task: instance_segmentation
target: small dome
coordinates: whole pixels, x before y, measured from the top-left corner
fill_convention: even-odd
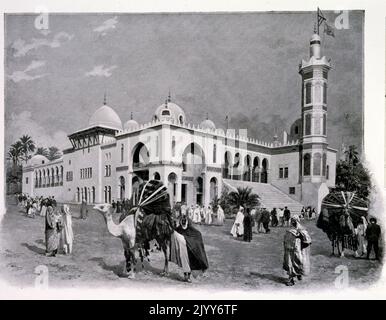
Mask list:
[[[180,124],[184,124],[186,120],[186,118],[185,113],[181,107],[174,103],[169,100],[157,108],[154,115],[154,119],[157,120],[162,120],[173,121]]]
[[[49,161],[45,156],[41,155],[35,155],[29,160],[31,165],[36,165],[47,164]]]
[[[201,126],[202,129],[207,130],[207,129],[214,130],[216,129],[216,127],[213,121],[212,121],[208,119],[207,119],[203,121],[200,126]]]
[[[119,117],[115,111],[110,107],[106,105],[103,105],[103,106],[96,110],[89,120],[89,125],[92,126],[105,126],[120,130],[122,130],[122,123]]]
[[[321,39],[320,36],[318,34],[314,33],[311,38],[310,42],[317,41],[319,41],[320,43]]]
[[[124,130],[133,130],[137,128],[138,128],[139,124],[135,120],[131,119],[127,121],[126,121],[124,125]]]

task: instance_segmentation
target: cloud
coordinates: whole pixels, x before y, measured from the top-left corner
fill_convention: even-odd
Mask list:
[[[118,67],[114,65],[114,66],[109,67],[104,67],[104,65],[99,65],[92,68],[94,69],[90,71],[85,73],[85,76],[88,77],[93,76],[97,77],[98,76],[109,77],[113,74],[112,73],[111,71],[116,68]]]
[[[65,42],[71,40],[74,36],[69,34],[65,32],[58,32],[51,40],[43,38],[32,38],[29,43],[24,40],[20,39],[16,40],[12,45],[12,49],[14,49],[14,57],[24,56],[30,51],[44,46],[53,48],[57,48],[61,46]]]
[[[117,28],[116,27],[117,22],[118,24],[118,20],[117,16],[113,17],[115,18],[109,19],[105,21],[99,26],[93,29],[94,32],[97,32],[103,34],[101,35],[106,35],[106,31]]]
[[[29,72],[42,67],[45,65],[45,61],[33,60],[24,70],[20,71],[15,71],[10,75],[8,75],[8,78],[12,80],[12,81],[16,83],[24,80],[27,81],[35,80],[36,79],[41,78],[47,75],[47,73],[45,74],[32,75],[27,73]]]
[[[68,139],[67,134],[63,131],[57,131],[50,135],[44,127],[43,127],[32,118],[31,112],[27,111],[23,111],[19,114],[13,113],[11,114],[10,118],[6,120],[5,127],[6,125],[7,144],[8,146],[16,141],[24,134],[30,135],[38,147],[44,147],[55,146],[62,150],[72,146]]]

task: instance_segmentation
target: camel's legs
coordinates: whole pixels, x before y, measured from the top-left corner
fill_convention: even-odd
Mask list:
[[[126,263],[126,270],[128,273],[128,278],[135,278],[135,268],[136,262],[134,249],[132,248],[126,248],[125,247],[124,252]]]
[[[162,273],[162,275],[167,275],[169,274],[168,267],[168,248],[169,246],[165,243],[164,242],[161,246],[162,250],[164,254],[164,269]]]

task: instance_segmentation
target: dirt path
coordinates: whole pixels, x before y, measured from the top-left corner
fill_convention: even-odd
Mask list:
[[[132,287],[145,288],[156,285],[167,288],[184,287],[237,289],[253,290],[265,288],[279,288],[285,290],[294,290],[294,288],[333,288],[336,277],[335,268],[341,265],[348,267],[350,286],[359,287],[371,285],[379,278],[381,270],[379,262],[356,259],[349,255],[344,258],[330,257],[330,244],[325,235],[315,227],[315,221],[307,221],[303,223],[309,231],[313,240],[311,251],[312,274],[294,287],[288,288],[284,285],[286,276],[282,268],[282,241],[285,228],[273,228],[270,234],[254,234],[252,243],[246,243],[233,239],[229,233],[233,221],[227,220],[225,226],[197,226],[203,235],[210,267],[205,275],[197,275],[192,284],[187,284],[179,281],[182,277],[181,269],[170,263],[170,277],[160,276],[163,265],[163,256],[159,251],[151,254],[151,266],[146,262],[144,270],[137,274],[136,279],[130,280],[122,275],[124,258],[120,240],[109,235],[103,219],[98,213],[91,213],[86,221],[77,219],[73,220],[75,238],[73,256],[58,255],[56,258],[44,257],[44,220],[41,216],[33,219],[24,216],[16,206],[9,206],[1,224],[0,235],[0,277],[14,286],[21,288],[33,286],[36,278],[35,268],[40,265],[48,266],[50,287]]]

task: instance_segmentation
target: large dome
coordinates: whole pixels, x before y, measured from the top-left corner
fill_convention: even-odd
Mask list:
[[[49,161],[45,156],[41,155],[35,155],[29,160],[31,165],[36,165],[47,164]]]
[[[181,107],[174,103],[169,101],[166,101],[166,102],[157,108],[154,116],[155,120],[164,120],[173,121],[180,124],[184,124],[186,120],[186,118],[185,113]]]
[[[89,126],[105,126],[116,129],[121,130],[122,130],[122,123],[119,117],[115,111],[110,107],[106,105],[103,105],[103,106],[96,110],[89,120]]]

